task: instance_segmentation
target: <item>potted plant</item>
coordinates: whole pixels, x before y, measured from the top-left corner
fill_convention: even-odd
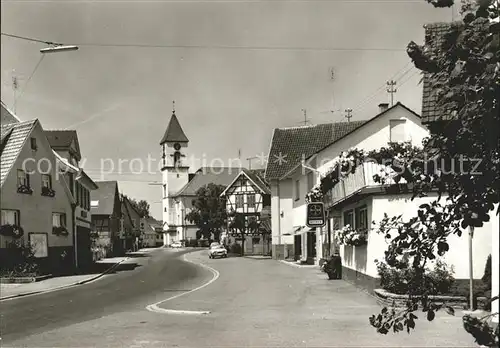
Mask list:
[[[54,226],[52,230],[53,234],[57,235],[58,236],[65,236],[69,235],[69,233],[65,226]]]
[[[11,237],[17,239],[21,238],[24,234],[24,231],[22,227],[14,224],[6,224],[1,226],[0,227],[0,234],[4,236]]]
[[[367,243],[367,236],[365,232],[357,231],[351,228],[349,224],[340,229],[335,231],[335,237],[340,245],[361,246]]]
[[[25,185],[19,185],[17,191],[18,193],[27,194],[32,194],[33,192],[33,191],[29,186]]]

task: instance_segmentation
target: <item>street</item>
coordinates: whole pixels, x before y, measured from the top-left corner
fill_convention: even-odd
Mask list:
[[[129,260],[124,268],[93,283],[40,295],[0,302],[3,347],[195,347],[221,346],[230,347],[252,346],[269,347],[284,346],[323,347],[475,347],[471,337],[463,330],[459,313],[454,318],[440,313],[432,323],[418,320],[416,331],[409,335],[405,333],[382,335],[376,334],[367,321],[370,314],[378,313],[379,307],[374,298],[344,281],[328,281],[325,275],[315,268],[303,269],[292,267],[273,260],[260,260],[236,257],[209,260],[206,250],[189,253],[161,248]],[[153,304],[162,309],[175,310],[183,312],[155,312],[145,308]],[[188,311],[205,311],[209,314],[197,314]]]

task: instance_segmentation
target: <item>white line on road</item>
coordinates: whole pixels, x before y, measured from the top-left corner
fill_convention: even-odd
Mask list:
[[[196,311],[180,310],[176,310],[160,308],[159,305],[163,303],[180,297],[185,295],[202,289],[214,282],[219,278],[220,274],[218,271],[206,265],[201,263],[197,263],[187,259],[186,254],[184,254],[183,257],[184,261],[192,263],[203,267],[209,270],[213,274],[213,278],[206,283],[196,288],[168,298],[153,304],[147,306],[146,309],[152,312],[160,313],[177,314],[188,314],[203,315],[210,314],[210,311]]]

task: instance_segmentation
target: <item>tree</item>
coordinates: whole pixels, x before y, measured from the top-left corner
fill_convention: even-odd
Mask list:
[[[121,199],[127,199],[140,216],[142,218],[150,217],[150,206],[148,202],[144,200],[140,200],[138,201],[134,199],[127,196],[127,195],[123,194]]]
[[[342,175],[333,175],[333,172],[354,173],[360,161],[371,160],[386,166],[393,172],[396,189],[413,191],[413,198],[425,196],[436,189],[439,197],[431,203],[421,205],[413,218],[403,222],[402,216],[386,216],[378,225],[378,233],[383,233],[390,243],[384,258],[390,267],[401,269],[413,268],[413,275],[409,285],[409,299],[405,308],[400,311],[384,307],[380,313],[370,317],[370,323],[381,334],[415,329],[417,316],[415,312],[421,308],[429,322],[434,319],[436,311],[444,309],[451,314],[455,313],[453,308],[432,301],[427,290],[426,266],[449,251],[448,237],[462,235],[462,230],[469,227],[480,227],[490,219],[490,214],[500,199],[500,150],[498,97],[500,93],[499,4],[490,0],[479,0],[474,3],[469,1],[462,7],[463,23],[451,26],[441,45],[428,45],[420,46],[413,42],[408,43],[407,53],[417,68],[429,75],[433,89],[438,91],[438,105],[443,111],[443,117],[449,117],[449,121],[436,123],[430,127],[431,136],[419,148],[408,144],[391,144],[385,148],[368,152],[352,149],[340,157],[330,174],[322,180],[321,190],[324,194],[337,183]],[[478,344],[491,347],[498,346],[499,329],[494,330],[487,322],[488,316],[479,319],[466,314],[463,318],[464,329],[473,336]],[[436,7],[451,7],[454,0],[426,0]],[[381,183],[387,182],[383,174],[374,178]]]
[[[185,216],[185,219],[190,222],[196,224],[199,229],[199,233],[197,233],[197,239],[203,237],[207,239],[212,239],[219,241],[222,230],[226,224],[227,219],[226,206],[226,199],[220,196],[226,187],[222,185],[209,184],[197,190],[196,197],[192,202],[193,209]]]

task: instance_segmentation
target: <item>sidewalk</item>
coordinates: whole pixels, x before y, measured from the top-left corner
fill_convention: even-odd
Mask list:
[[[5,300],[11,298],[30,295],[54,290],[82,284],[95,280],[110,272],[131,257],[115,257],[113,258],[108,258],[97,261],[96,263],[100,266],[102,265],[103,271],[99,273],[79,275],[56,277],[37,282],[17,284],[0,284],[0,300]],[[140,250],[139,252],[144,252],[147,250]]]

